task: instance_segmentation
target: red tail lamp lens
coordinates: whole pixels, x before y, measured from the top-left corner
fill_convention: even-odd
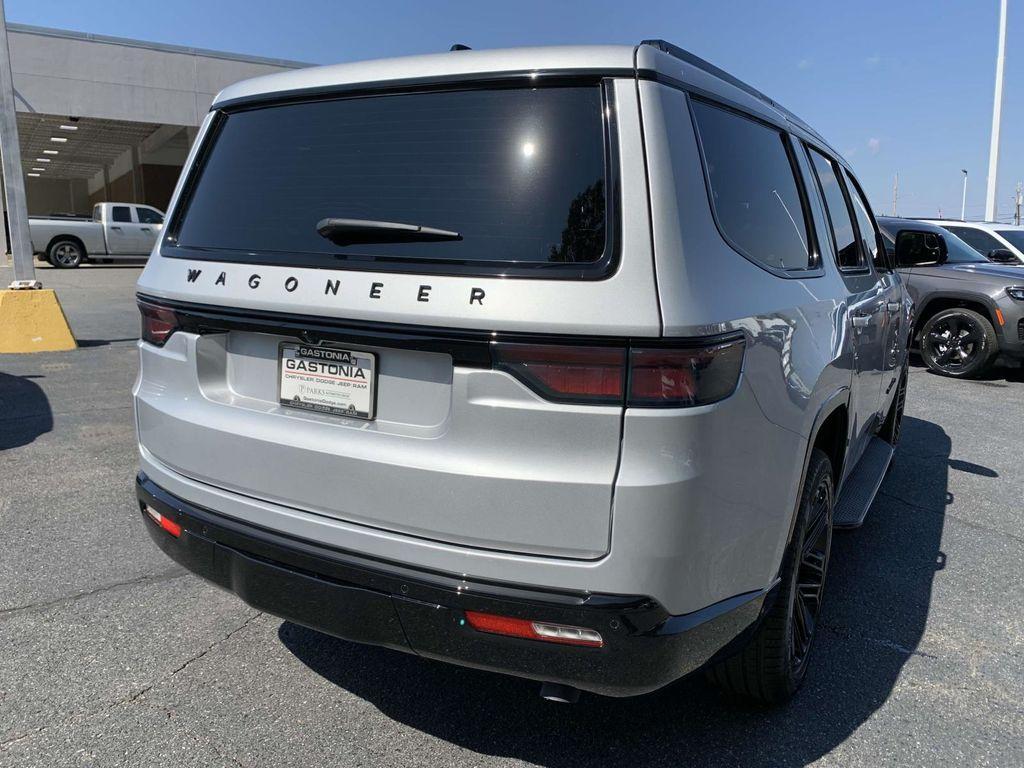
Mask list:
[[[139,300],[138,305],[142,317],[141,332],[143,340],[156,346],[163,346],[166,341],[179,327],[178,320],[174,311],[166,307]]]
[[[180,525],[150,506],[146,505],[145,510],[149,517],[163,529],[176,538],[181,536],[181,529]]]
[[[536,621],[472,611],[465,611],[466,620],[473,629],[485,633],[587,647],[603,647],[603,639],[596,630],[580,627]]]
[[[511,373],[547,399],[554,401],[618,404],[622,402],[625,378],[626,356],[624,348],[498,343],[494,349],[496,367]]]
[[[741,338],[708,346],[678,349],[632,349],[630,355],[630,405],[657,405],[696,406],[715,402],[730,396],[737,386],[742,366],[744,343]]]

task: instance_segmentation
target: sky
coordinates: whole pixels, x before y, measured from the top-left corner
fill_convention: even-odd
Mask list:
[[[848,159],[864,185],[877,214],[892,213],[894,175],[899,174],[899,215],[959,217],[964,169],[968,170],[967,217],[979,219],[984,215],[998,28],[998,0],[877,0],[837,1],[674,0],[562,2],[557,0],[394,2],[219,0],[5,0],[9,21],[321,64],[442,51],[456,41],[478,48],[557,44],[634,43],[646,38],[663,38],[684,47],[755,86],[803,118]],[[1011,0],[1009,9],[1000,171],[997,193],[999,219],[1012,215],[1014,189],[1024,176],[1024,4]]]

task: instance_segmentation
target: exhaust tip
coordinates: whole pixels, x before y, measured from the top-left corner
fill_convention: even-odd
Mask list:
[[[545,700],[558,703],[569,704],[577,703],[580,697],[580,691],[574,687],[558,683],[546,682],[541,684],[540,695]]]

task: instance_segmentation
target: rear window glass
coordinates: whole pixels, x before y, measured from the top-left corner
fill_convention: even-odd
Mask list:
[[[592,86],[438,92],[324,100],[252,109],[225,114],[173,236],[176,247],[240,253],[244,256],[275,254],[274,263],[343,264],[376,259],[410,262],[432,261],[495,266],[589,264],[603,259],[607,234],[605,135],[601,87]],[[359,244],[337,244],[317,233],[318,222],[330,218],[406,224],[458,233],[461,239],[403,242],[372,242],[375,233],[365,234]]]

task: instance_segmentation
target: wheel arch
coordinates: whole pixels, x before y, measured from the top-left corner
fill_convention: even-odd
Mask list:
[[[83,259],[88,257],[88,250],[82,240],[78,236],[67,234],[61,234],[51,238],[46,247],[44,252],[48,257],[52,247],[57,243],[63,241],[70,241],[76,243],[81,250]]]
[[[803,487],[806,482],[807,473],[814,448],[821,448],[829,457],[833,464],[834,487],[838,493],[850,442],[850,429],[849,408],[851,388],[844,385],[826,397],[816,414],[809,434],[793,508],[791,512],[787,541],[791,540],[795,523],[798,516]]]
[[[919,344],[920,334],[926,322],[940,312],[948,309],[961,308],[976,311],[988,320],[998,335],[1002,335],[1002,326],[998,321],[996,314],[997,307],[988,296],[977,294],[966,294],[954,292],[943,292],[930,295],[926,301],[918,307],[914,321],[912,341],[915,345]]]

